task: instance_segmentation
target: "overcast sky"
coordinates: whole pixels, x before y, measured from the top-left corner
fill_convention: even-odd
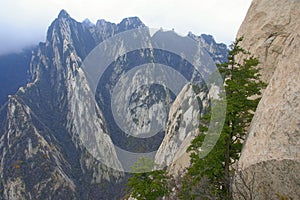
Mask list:
[[[190,31],[198,35],[205,33],[213,35],[217,42],[222,42],[228,44],[233,41],[239,27],[243,20],[252,0],[72,0],[6,0],[1,2],[0,11],[0,55],[9,52],[18,51],[27,46],[37,44],[41,41],[45,41],[47,28],[56,17],[61,9],[65,9],[72,17],[78,21],[82,21],[88,17],[94,23],[99,19],[104,19],[111,22],[118,23],[124,18],[132,16],[137,16],[149,27],[154,28],[175,29],[176,32],[185,35]]]

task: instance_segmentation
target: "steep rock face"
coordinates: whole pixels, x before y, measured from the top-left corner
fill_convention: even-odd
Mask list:
[[[201,91],[197,94],[195,93],[191,84],[187,84],[182,90],[175,100],[170,109],[168,120],[166,128],[166,135],[156,154],[155,159],[156,164],[163,166],[169,166],[169,171],[173,174],[177,176],[181,174],[184,169],[189,166],[189,154],[185,152],[187,148],[198,133],[199,120],[199,116],[205,112],[208,107],[209,103],[208,94],[206,90]]]
[[[90,93],[86,80],[80,66],[85,56],[107,35],[111,36],[115,32],[100,31],[102,27],[90,26],[76,22],[65,11],[61,11],[58,17],[51,25],[48,30],[46,42],[40,43],[38,48],[33,54],[30,65],[31,81],[25,87],[21,87],[15,96],[11,96],[8,103],[0,111],[1,121],[1,151],[2,155],[1,168],[1,196],[5,199],[50,199],[54,198],[63,199],[103,199],[118,198],[122,193],[118,192],[120,188],[118,184],[123,173],[112,169],[103,164],[103,160],[118,169],[122,168],[106,128],[104,117],[99,107],[89,104],[87,98],[93,97]],[[117,32],[125,31],[133,26],[130,18],[125,20],[120,24],[114,25],[106,22],[106,26],[117,27]],[[86,140],[96,143],[88,152],[82,142],[82,135],[86,136]],[[90,132],[98,134],[89,135]]]
[[[243,22],[237,34],[237,37],[245,36],[241,44],[246,50],[248,50],[257,57],[261,63],[259,66],[262,67],[262,77],[264,81],[269,82],[273,75],[275,70],[281,61],[283,57],[288,55],[286,50],[291,48],[292,44],[297,43],[296,37],[299,33],[299,26],[300,22],[299,15],[299,0],[285,0],[281,1],[277,0],[269,1],[253,0],[253,1]]]
[[[195,43],[202,50],[204,55],[210,60],[212,59],[216,62],[224,62],[227,57],[226,45],[216,43],[212,37],[204,35],[196,36],[189,34],[188,37],[182,37],[171,31],[165,31],[159,30],[151,36],[147,31],[142,36],[144,39],[141,46],[149,46],[145,49],[132,51],[120,57],[108,67],[107,73],[104,78],[100,79],[97,90],[96,98],[104,112],[109,122],[108,128],[111,135],[112,139],[117,146],[128,151],[135,152],[152,152],[158,149],[165,133],[165,117],[161,111],[168,114],[171,105],[176,97],[168,87],[151,83],[155,71],[155,80],[164,80],[166,75],[163,71],[159,72],[159,68],[154,70],[150,67],[141,73],[138,70],[133,72],[134,67],[143,65],[147,63],[158,64],[169,66],[172,70],[179,72],[189,81],[202,86],[204,83],[199,71],[195,70],[192,65],[186,62],[174,53],[155,48],[155,44],[158,43],[162,46],[170,46],[170,43],[175,43],[174,46],[186,43]],[[134,130],[137,134],[149,131],[151,127],[148,126],[149,122],[157,121],[156,127],[163,127],[162,131],[148,137],[134,137],[120,129],[114,120],[111,108],[111,98],[113,103],[117,107],[118,113],[125,113],[121,123],[128,130]],[[120,96],[112,97],[114,87],[117,83],[121,83],[126,86]],[[162,149],[161,154],[156,156],[157,159],[163,160],[166,158],[160,158],[166,152]],[[128,109],[123,105],[126,99],[130,99]],[[208,60],[200,59],[199,64],[205,64]],[[143,80],[142,86],[138,88],[137,92],[133,91],[140,85]],[[121,51],[126,52],[126,47],[122,46]],[[133,125],[127,128],[127,124]],[[123,74],[126,78],[122,79]]]
[[[260,1],[254,0],[242,25],[238,33],[238,36],[244,35],[244,40],[241,46],[249,50],[260,58],[262,68],[264,77],[269,83],[258,106],[254,117],[252,121],[248,136],[243,149],[239,163],[240,173],[246,174],[244,177],[248,186],[251,185],[252,195],[254,199],[276,198],[276,195],[283,195],[288,196],[294,199],[300,199],[300,189],[299,177],[300,165],[300,118],[300,55],[300,1],[288,0],[280,1],[276,0],[270,1]],[[242,188],[245,194],[245,184],[240,183],[235,185],[237,189]],[[241,180],[239,175],[236,180]]]
[[[109,162],[121,169],[111,141],[107,134],[104,123],[103,115],[97,106],[95,108],[86,100],[92,97],[83,73],[79,68],[83,59],[97,43],[92,36],[89,29],[72,19],[65,11],[61,11],[57,19],[53,22],[48,31],[47,40],[45,45],[41,44],[38,54],[32,63],[32,68],[34,72],[35,78],[34,82],[37,86],[29,84],[28,88],[24,88],[24,99],[29,97],[25,93],[30,93],[29,98],[37,94],[42,102],[43,106],[47,105],[52,110],[49,113],[57,123],[53,123],[47,114],[42,112],[40,117],[44,119],[47,126],[57,129],[56,136],[60,141],[68,141],[63,151],[70,157],[70,163],[74,170],[75,177],[83,176],[87,173],[91,174],[90,180],[84,180],[94,184],[101,182],[104,180],[109,181],[115,177],[119,177],[121,174],[115,172],[100,163],[100,159],[111,159]],[[93,152],[86,151],[82,143],[81,135],[86,135],[90,141],[99,142],[93,147]],[[30,105],[37,109],[37,98]],[[89,133],[98,133],[95,135],[89,135]],[[43,90],[37,93],[36,89]],[[98,116],[94,110],[96,108]],[[99,38],[103,37],[100,34]],[[50,86],[45,85],[50,84]]]
[[[49,192],[60,198],[75,198],[75,191],[76,187],[70,176],[65,172],[69,170],[69,166],[61,152],[60,146],[56,140],[52,135],[51,131],[40,122],[36,115],[18,97],[11,96],[6,107],[7,110],[6,119],[1,127],[6,132],[0,137],[1,145],[1,160],[0,164],[1,168],[1,189],[3,193],[2,199],[18,199],[22,198],[26,199],[30,199],[34,198],[43,199],[48,197]]]

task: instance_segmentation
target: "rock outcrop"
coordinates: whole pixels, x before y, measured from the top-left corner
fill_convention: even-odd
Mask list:
[[[165,137],[156,154],[155,158],[155,162],[159,165],[165,166],[169,166],[169,172],[179,177],[185,169],[189,166],[190,160],[189,154],[186,151],[191,142],[199,133],[198,129],[199,125],[199,117],[209,105],[208,93],[206,91],[202,91],[197,94],[193,91],[192,85],[188,84],[184,88],[177,97],[172,105],[170,109],[166,130]],[[199,102],[198,103],[197,98],[199,98]],[[200,103],[202,105],[197,105]]]
[[[252,53],[259,58],[262,69],[262,77],[268,84],[266,89],[256,111],[250,127],[249,134],[246,140],[239,162],[239,171],[235,180],[235,185],[236,199],[243,199],[244,194],[249,199],[274,199],[280,197],[289,197],[293,199],[300,199],[300,103],[300,1],[296,0],[254,0],[238,33],[238,37],[245,36],[241,46]]]
[[[262,67],[262,76],[264,81],[269,82],[273,75],[275,70],[284,57],[290,55],[286,51],[298,42],[297,39],[297,35],[299,35],[300,24],[299,11],[299,0],[281,0],[283,1],[275,0],[270,1],[262,0],[253,0],[253,1],[243,22],[239,29],[237,36],[238,37],[244,36],[244,40],[241,42],[241,46],[252,53],[254,56],[258,57],[261,63],[259,66]]]

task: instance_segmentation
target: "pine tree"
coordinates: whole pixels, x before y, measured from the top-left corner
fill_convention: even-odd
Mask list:
[[[231,184],[234,169],[234,165],[238,159],[242,148],[242,144],[246,136],[247,131],[255,110],[260,99],[261,91],[266,85],[260,79],[258,64],[258,60],[251,55],[238,45],[243,39],[239,37],[230,47],[228,61],[218,66],[220,72],[223,76],[226,93],[226,99],[227,103],[225,123],[217,143],[207,156],[203,158],[199,157],[199,153],[201,153],[201,146],[204,140],[210,117],[210,113],[201,119],[200,134],[192,142],[188,150],[191,154],[191,166],[188,170],[186,178],[192,180],[191,182],[187,181],[183,184],[183,190],[182,194],[187,195],[188,193],[190,199],[194,199],[198,197],[202,199],[232,199]],[[242,54],[243,57],[247,57],[242,63],[236,62],[236,56]],[[192,188],[198,187],[196,191]]]
[[[138,200],[155,200],[160,197],[167,196],[170,192],[168,180],[170,177],[167,175],[166,170],[154,170],[154,164],[153,160],[143,157],[141,157],[132,167],[132,171],[134,172],[133,176],[128,180],[127,184],[127,191],[129,195]]]

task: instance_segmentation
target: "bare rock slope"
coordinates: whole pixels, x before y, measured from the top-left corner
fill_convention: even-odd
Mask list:
[[[261,63],[263,79],[268,82],[268,86],[265,91],[256,111],[255,115],[250,127],[249,134],[244,146],[239,163],[240,174],[245,183],[240,182],[241,176],[236,177],[235,192],[239,192],[235,199],[241,199],[243,194],[248,199],[273,199],[279,196],[285,196],[294,199],[300,199],[300,106],[300,0],[254,0],[251,5],[244,21],[239,30],[237,37],[244,36],[242,47],[248,50],[258,57]]]

